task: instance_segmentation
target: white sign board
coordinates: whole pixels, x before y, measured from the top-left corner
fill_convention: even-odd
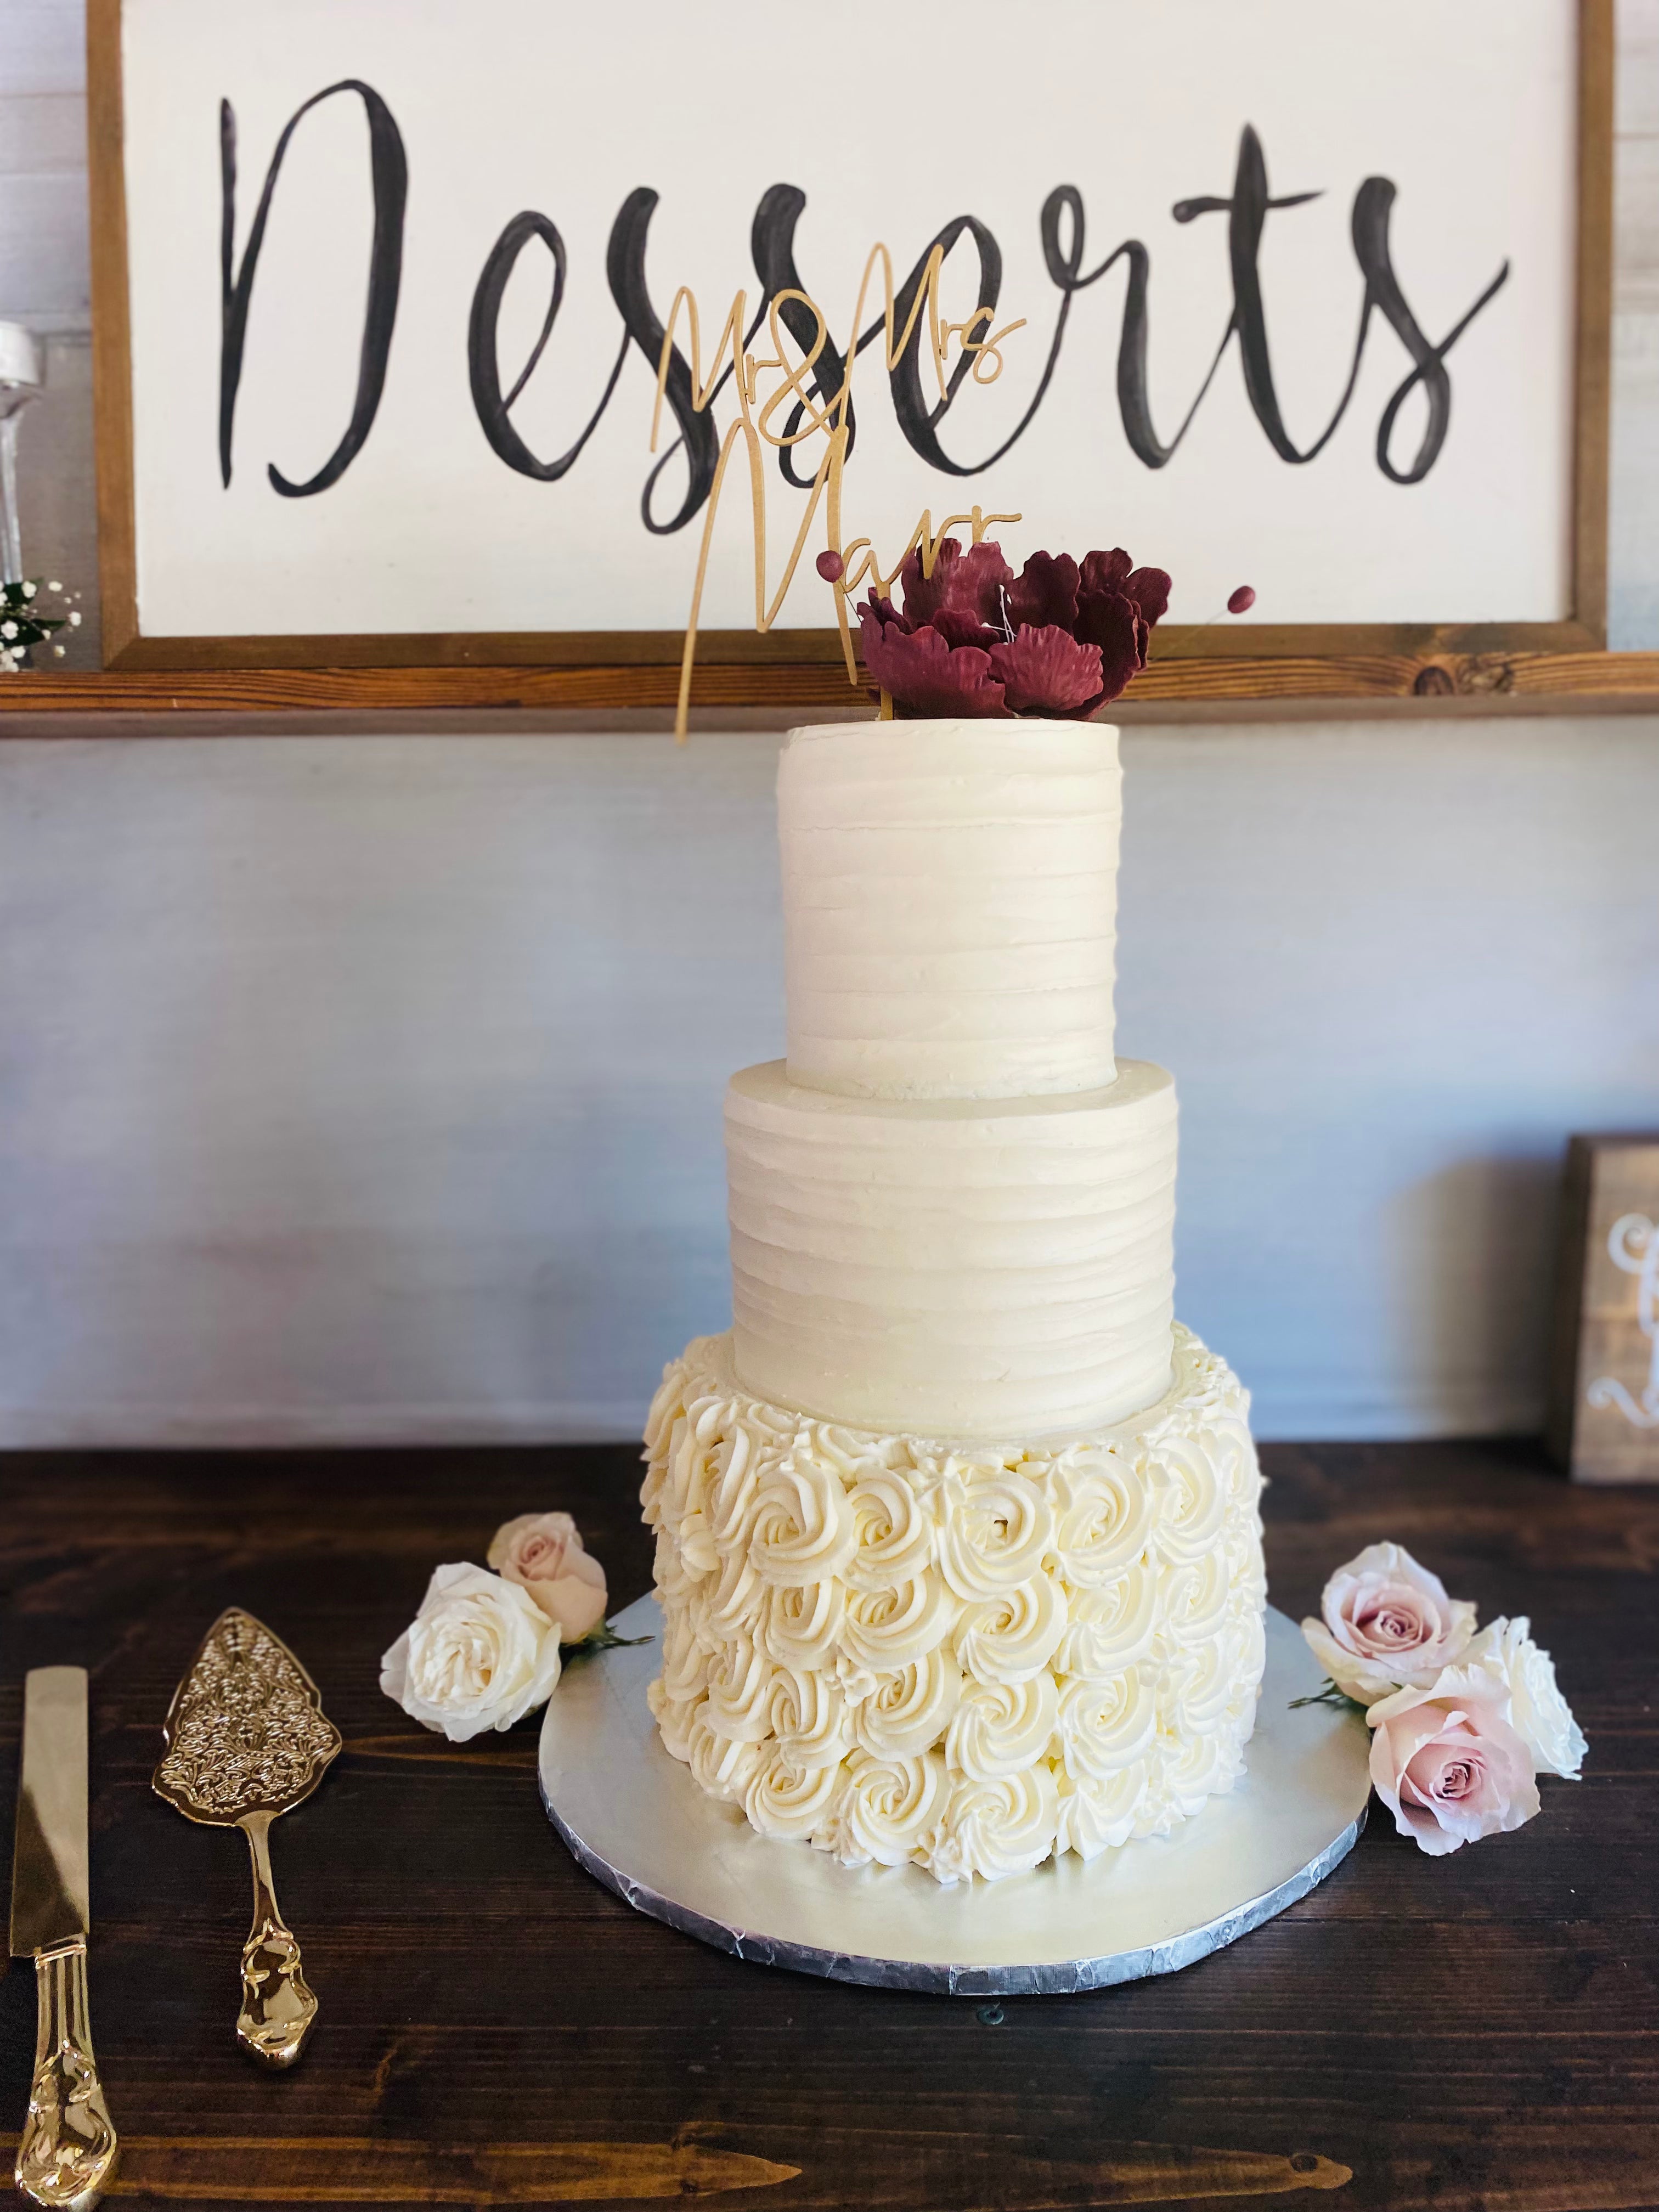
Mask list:
[[[1202,625],[1246,582],[1270,624],[1548,624],[1573,617],[1578,9],[1567,0],[956,0],[949,8],[761,17],[673,0],[125,0],[118,13],[127,252],[134,591],[145,639],[679,630],[685,623],[705,516],[707,458],[735,412],[732,387],[649,451],[661,327],[682,285],[700,305],[704,366],[738,291],[751,319],[781,283],[796,282],[821,307],[842,356],[870,248],[885,243],[901,285],[941,239],[945,313],[960,321],[989,301],[1004,367],[994,383],[963,375],[942,414],[921,335],[890,377],[878,329],[852,370],[857,438],[846,469],[842,531],[895,555],[924,510],[1019,513],[997,532],[1009,555],[1118,545],[1173,574],[1172,623]],[[753,547],[747,471],[735,465],[721,496],[701,620],[706,630],[753,626]],[[769,449],[766,494],[772,589],[805,501]],[[776,618],[784,629],[828,627],[835,607],[806,559]]]

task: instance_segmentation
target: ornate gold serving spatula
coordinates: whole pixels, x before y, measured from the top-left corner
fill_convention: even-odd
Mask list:
[[[152,1778],[156,1791],[194,1822],[243,1827],[250,1841],[254,1891],[254,1921],[242,1954],[242,2003],[237,2023],[237,2040],[253,2060],[270,2068],[288,2068],[298,2059],[318,2013],[318,2001],[302,1976],[300,1946],[283,1919],[274,1893],[268,1843],[270,1821],[311,1795],[343,1741],[321,1710],[319,1693],[306,1670],[280,1639],[247,1613],[230,1607],[213,1624],[172,1702],[164,1724],[167,1750]]]

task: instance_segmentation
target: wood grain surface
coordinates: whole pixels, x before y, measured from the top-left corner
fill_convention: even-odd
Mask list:
[[[643,713],[672,727],[678,670],[646,665],[447,665],[110,670],[101,673],[33,672],[10,676],[0,688],[0,735],[31,733],[44,717],[160,714],[257,716],[283,714],[422,714],[554,710],[587,717]],[[1450,653],[1427,646],[1419,650],[1328,656],[1290,653],[1202,659],[1159,653],[1104,719],[1128,722],[1171,708],[1187,719],[1221,719],[1267,707],[1275,720],[1309,706],[1327,718],[1371,716],[1381,707],[1428,716],[1458,711],[1573,714],[1659,711],[1659,653],[1595,651]],[[874,708],[832,664],[805,661],[748,667],[700,659],[692,691],[694,709],[725,714],[762,709],[781,728],[809,709],[873,714]]]
[[[635,1455],[626,1448],[293,1455],[14,1455],[0,1462],[0,1802],[10,1802],[26,1668],[74,1661],[93,1670],[93,2014],[102,2073],[127,2151],[124,2196],[158,2204],[634,2204],[702,2196],[786,2212],[1000,2212],[1318,2193],[1353,2212],[1599,2212],[1659,2207],[1659,1950],[1654,1881],[1659,1810],[1659,1496],[1568,1486],[1529,1445],[1271,1447],[1268,1560],[1274,1601],[1299,1615],[1334,1565],[1384,1534],[1405,1540],[1483,1612],[1527,1612],[1555,1658],[1592,1746],[1583,1784],[1546,1783],[1544,1814],[1522,1832],[1431,1863],[1377,1818],[1325,1886],[1241,1943],[1176,1976],[1083,1996],[977,2003],[843,1987],[732,1960],[635,1913],[578,1871],[542,1817],[533,1775],[537,1723],[458,1748],[419,1729],[378,1693],[377,1664],[440,1560],[480,1557],[501,1517],[544,1505],[574,1510],[621,1606],[647,1585]],[[347,1746],[322,1788],[275,1833],[278,1888],[323,2007],[313,2045],[294,2075],[262,2075],[236,2053],[231,2031],[249,1899],[241,1838],[187,1824],[149,1791],[167,1703],[207,1623],[233,1602],[265,1620],[312,1670]],[[32,1975],[17,1968],[0,1985],[0,2128],[21,2124],[34,2033]]]

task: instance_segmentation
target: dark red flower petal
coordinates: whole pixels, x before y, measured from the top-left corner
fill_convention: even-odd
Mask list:
[[[1166,572],[1156,568],[1145,567],[1133,569],[1121,586],[1126,595],[1136,603],[1144,619],[1150,624],[1156,624],[1167,611],[1172,580]]]
[[[1102,701],[1115,699],[1145,663],[1148,631],[1133,603],[1121,592],[1086,591],[1080,594],[1075,634],[1079,640],[1099,647],[1102,665]]]
[[[1096,644],[1079,642],[1064,627],[1022,625],[1012,640],[993,647],[988,655],[992,672],[1003,685],[1006,705],[1015,714],[1066,714],[1103,692],[1102,654]]]
[[[1081,565],[1080,576],[1082,591],[1091,593],[1121,591],[1132,570],[1131,556],[1121,548],[1108,551],[1093,551],[1085,556]]]
[[[955,539],[946,538],[939,543],[931,576],[924,576],[920,551],[911,553],[901,571],[904,611],[913,627],[932,623],[936,612],[945,608],[969,612],[1002,634],[1001,592],[1015,581],[996,541],[985,540],[964,550]]]
[[[907,633],[913,626],[893,605],[890,600],[879,597],[872,586],[866,600],[858,605],[856,610],[862,629],[866,635],[872,625],[878,633],[893,627],[902,633]]]
[[[1077,562],[1066,555],[1054,556],[1041,550],[1029,557],[1019,577],[1007,590],[1007,613],[1011,626],[1056,626],[1069,631],[1075,622],[1080,574]]]
[[[994,628],[982,623],[969,611],[946,607],[938,610],[932,618],[930,627],[939,631],[953,648],[969,647],[985,649],[1005,640],[1006,633],[1000,626]]]
[[[937,629],[925,625],[908,634],[866,623],[862,640],[866,665],[871,678],[909,714],[918,716],[995,717],[1006,714],[1002,684],[993,681],[988,653],[970,646],[952,650]]]

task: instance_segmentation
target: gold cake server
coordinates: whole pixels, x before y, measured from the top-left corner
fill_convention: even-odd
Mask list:
[[[270,1631],[246,1612],[230,1607],[213,1624],[172,1701],[164,1726],[167,1750],[152,1778],[155,1790],[194,1822],[243,1827],[251,1849],[254,1898],[253,1925],[242,1953],[242,2003],[237,2023],[237,2040],[253,2060],[271,2069],[289,2067],[298,2059],[317,2015],[319,2002],[303,1977],[299,1944],[282,1918],[274,1894],[268,1840],[271,1820],[309,1796],[343,1744],[338,1732],[324,1716],[317,1687],[295,1656]]]
[[[9,1930],[10,1954],[33,1957],[36,1963],[37,2040],[27,2116],[16,2154],[14,2179],[21,2195],[39,2206],[82,2212],[97,2203],[117,2162],[118,2143],[97,2073],[91,2039],[87,1966],[89,1900],[88,1805],[88,1678],[84,1668],[55,1666],[27,1674]]]

